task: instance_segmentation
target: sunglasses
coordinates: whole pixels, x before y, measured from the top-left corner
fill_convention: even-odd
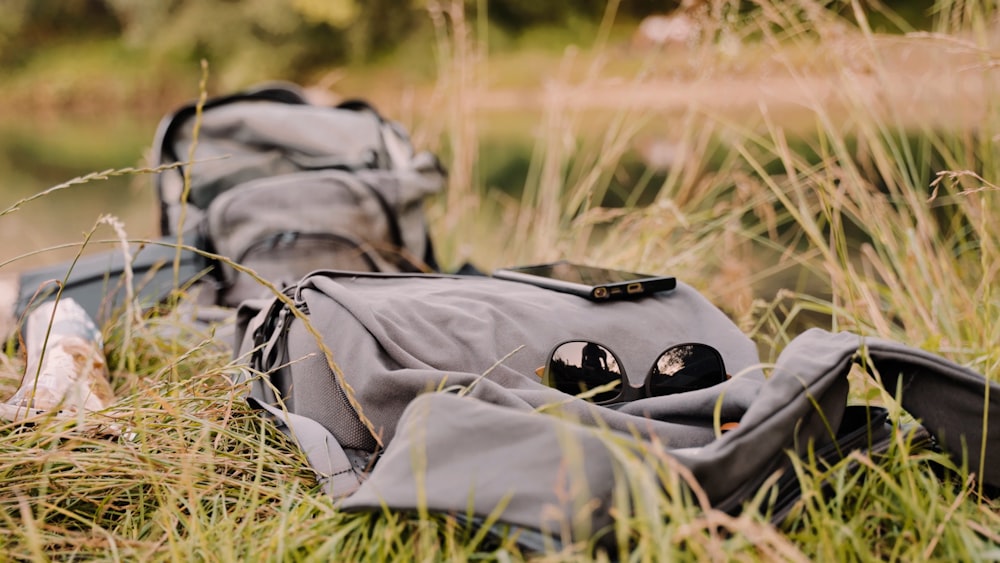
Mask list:
[[[600,344],[588,341],[569,341],[558,345],[552,352],[541,375],[544,384],[568,394],[577,395],[585,394],[584,399],[602,405],[625,402],[648,397],[661,396],[707,388],[728,380],[723,360],[719,352],[709,345],[697,343],[680,344],[664,350],[658,357],[649,370],[641,387],[634,387],[629,384],[620,362],[611,350]]]

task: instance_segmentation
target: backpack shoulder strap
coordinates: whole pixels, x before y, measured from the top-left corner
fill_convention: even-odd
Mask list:
[[[247,400],[251,407],[267,412],[279,429],[294,440],[305,455],[311,469],[317,474],[317,478],[325,493],[336,499],[351,495],[361,486],[361,479],[355,465],[333,435],[315,420],[276,408],[248,396]]]
[[[834,333],[813,328],[793,339],[779,357],[772,375],[760,388],[742,417],[738,428],[702,448],[689,452],[674,452],[679,460],[691,469],[714,503],[720,503],[725,507],[738,505],[753,493],[752,483],[762,480],[774,470],[774,463],[787,448],[803,454],[811,441],[820,445],[841,439],[830,431],[839,428],[846,412],[849,387],[847,376],[855,364],[861,364],[888,393],[898,397],[903,408],[917,419],[943,448],[957,460],[968,459],[969,468],[989,487],[1000,487],[1000,385],[989,381],[982,375],[937,355],[889,340],[862,337],[848,332]]]
[[[243,301],[237,312],[238,324],[249,326],[245,332],[237,335],[236,345],[238,350],[242,341],[244,349],[251,345],[249,367],[240,371],[241,381],[251,381],[250,391],[246,399],[252,408],[265,412],[281,432],[292,439],[305,455],[309,466],[315,473],[324,491],[334,499],[346,497],[354,493],[359,487],[371,461],[370,456],[343,448],[334,435],[321,424],[312,418],[293,413],[279,406],[282,402],[270,386],[265,384],[258,378],[253,378],[250,370],[264,362],[284,362],[284,341],[287,325],[281,301],[277,300],[260,299]]]

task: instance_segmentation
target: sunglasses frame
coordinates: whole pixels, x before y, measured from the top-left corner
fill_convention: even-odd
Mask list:
[[[548,355],[542,376],[542,383],[550,388],[562,391],[552,382],[552,375],[551,366],[558,350],[567,344],[576,343],[585,345],[594,344],[600,347],[613,358],[618,369],[620,382],[619,391],[615,397],[600,401],[589,399],[583,399],[594,404],[602,406],[614,405],[657,396],[662,396],[707,388],[723,383],[728,379],[724,361],[719,351],[711,345],[695,342],[689,342],[681,343],[667,347],[657,355],[648,370],[642,384],[637,386],[631,384],[621,361],[610,347],[592,340],[569,339],[554,346]],[[659,360],[670,351],[690,346],[694,346],[710,352],[718,362],[718,365],[722,368],[719,380],[698,389],[679,390],[672,393],[665,393],[657,395],[652,394],[652,381],[655,369]]]

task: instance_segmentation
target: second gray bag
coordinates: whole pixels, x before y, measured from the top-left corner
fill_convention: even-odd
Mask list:
[[[179,166],[156,176],[163,235],[176,235],[183,230],[187,243],[229,259],[215,262],[207,281],[214,282],[216,304],[235,308],[243,300],[268,294],[267,289],[243,268],[280,287],[289,285],[317,267],[379,272],[436,271],[437,265],[423,209],[426,199],[444,189],[445,173],[437,158],[429,152],[416,152],[401,124],[382,117],[372,106],[362,101],[347,101],[332,107],[310,104],[299,87],[281,82],[184,106],[162,119],[154,144],[157,165]]]
[[[938,356],[899,343],[813,329],[792,340],[765,377],[755,344],[722,312],[691,287],[679,281],[677,290],[637,300],[601,303],[524,284],[490,278],[425,275],[381,275],[320,271],[305,277],[282,298],[248,304],[240,311],[238,355],[249,360],[253,404],[268,411],[298,441],[328,492],[352,510],[423,509],[499,520],[550,539],[587,540],[611,529],[621,469],[608,440],[661,453],[691,474],[713,508],[736,514],[776,473],[778,494],[771,508],[777,521],[792,507],[799,491],[789,459],[815,451],[832,463],[852,451],[885,449],[892,434],[885,410],[871,405],[848,405],[848,371],[861,360],[922,424],[915,436],[936,440],[943,449],[969,465],[987,485],[1000,486],[1000,386],[989,384],[981,375]],[[732,379],[704,390],[637,400],[614,409],[589,403],[543,385],[536,373],[559,343],[571,340],[596,341],[613,350],[633,385],[639,385],[654,358],[672,345],[696,342],[717,348]],[[719,421],[735,423],[735,429],[720,434]]]

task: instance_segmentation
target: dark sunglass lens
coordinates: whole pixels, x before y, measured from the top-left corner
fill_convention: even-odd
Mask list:
[[[658,396],[695,390],[710,387],[726,380],[726,371],[721,355],[713,347],[702,344],[684,344],[667,349],[657,360],[647,379],[649,396]]]
[[[619,384],[607,390],[599,392],[586,399],[599,403],[613,400],[620,396],[622,379],[621,370],[615,357],[607,348],[592,342],[573,341],[562,344],[554,350],[547,365],[544,380],[546,384],[567,394],[576,395],[616,382]]]

